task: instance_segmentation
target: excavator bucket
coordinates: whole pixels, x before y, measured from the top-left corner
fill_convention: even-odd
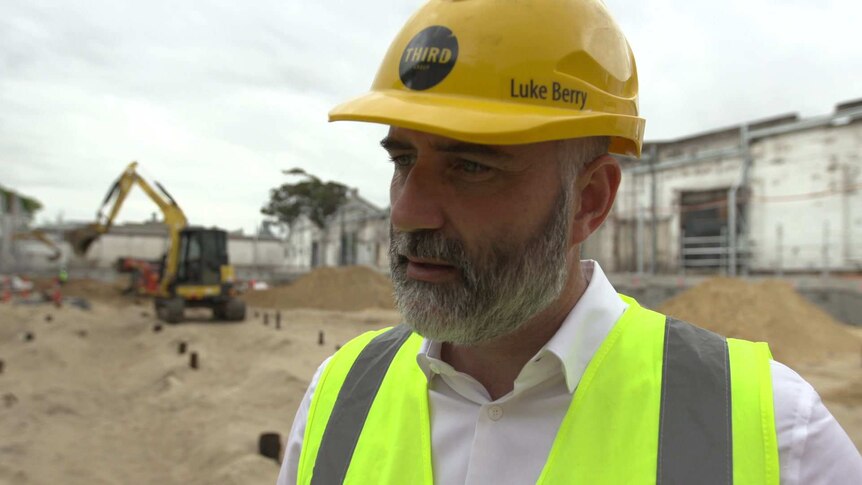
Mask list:
[[[73,230],[65,232],[64,239],[69,242],[75,254],[79,256],[84,256],[94,241],[100,237],[103,231],[99,230],[99,226],[90,223],[89,225]]]

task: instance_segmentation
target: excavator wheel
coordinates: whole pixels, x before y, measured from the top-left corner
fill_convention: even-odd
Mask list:
[[[168,323],[174,324],[179,322],[183,319],[184,311],[184,301],[180,298],[174,297],[169,299],[157,300],[157,314],[160,319]]]
[[[244,301],[235,298],[230,300],[226,303],[225,310],[225,319],[229,321],[244,321],[246,312],[246,306]]]
[[[226,312],[227,302],[223,303],[219,303],[215,304],[212,308],[213,314],[213,319],[219,321],[226,320]]]

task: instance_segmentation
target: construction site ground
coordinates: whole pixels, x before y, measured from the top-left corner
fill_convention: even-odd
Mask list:
[[[249,296],[249,301],[267,302],[267,307],[252,303],[244,323],[213,322],[207,310],[189,312],[189,321],[174,326],[157,321],[148,300],[119,297],[115,287],[93,282],[71,282],[66,291],[71,296],[83,287],[92,305],[89,310],[68,305],[0,303],[0,437],[0,484],[101,484],[132,483],[186,484],[272,484],[277,476],[279,463],[258,454],[258,436],[268,431],[286,435],[313,370],[338,346],[361,332],[397,323],[400,317],[382,293],[391,291],[377,275],[329,274],[332,284],[328,291],[317,279]],[[862,329],[829,322],[827,316],[814,331],[836,333],[816,344],[830,346],[833,337],[846,341],[834,350],[820,348],[811,358],[773,349],[793,360],[793,367],[816,387],[826,404],[861,450],[862,440]],[[362,277],[375,289],[363,297],[330,298],[351,309],[306,308],[287,297],[324,292],[347,295]],[[721,293],[725,287],[752,291],[731,283],[702,290]],[[191,353],[197,354],[198,369],[190,368]],[[796,313],[813,310],[796,301]]]

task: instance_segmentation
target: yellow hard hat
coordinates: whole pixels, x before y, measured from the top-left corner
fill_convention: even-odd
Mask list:
[[[600,0],[430,0],[406,23],[388,50],[369,93],[337,106],[329,114],[330,121],[348,120],[372,122],[408,128],[479,144],[519,144],[591,136],[611,136],[610,152],[639,157],[641,150],[645,121],[638,116],[638,84],[634,56],[622,32]]]

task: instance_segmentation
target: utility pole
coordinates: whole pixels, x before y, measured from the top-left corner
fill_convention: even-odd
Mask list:
[[[736,276],[737,254],[737,207],[736,202],[738,186],[734,185],[729,189],[727,202],[728,206],[728,247],[727,249],[729,254],[728,275],[732,277]]]
[[[637,209],[636,226],[636,266],[638,276],[643,275],[644,271],[644,241],[645,243],[644,226],[645,213],[643,206],[639,205]]]
[[[650,204],[651,214],[651,240],[652,238],[650,267],[649,271],[653,276],[657,271],[658,243],[658,238],[657,189],[657,179],[655,167],[657,160],[657,144],[650,145],[650,151],[648,160],[649,164],[651,181],[651,200]]]
[[[782,278],[783,274],[783,227],[780,223],[776,228],[776,244],[777,266],[777,275]]]

